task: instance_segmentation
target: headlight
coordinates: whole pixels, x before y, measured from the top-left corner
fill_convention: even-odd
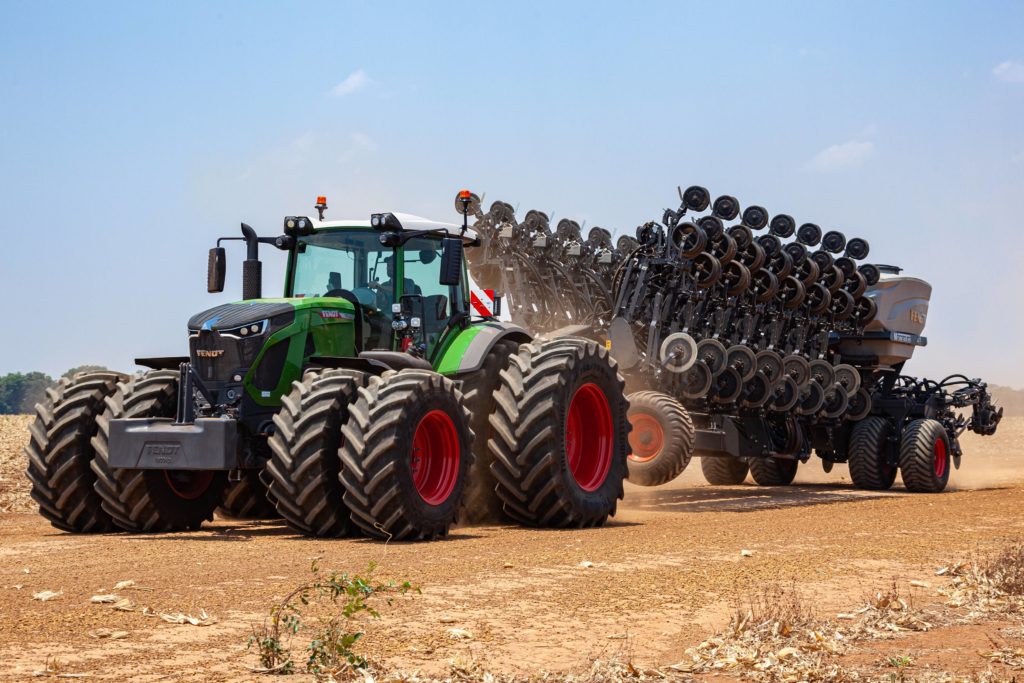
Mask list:
[[[230,329],[218,330],[222,336],[247,337],[258,336],[265,333],[269,325],[269,319],[247,324],[234,328]]]

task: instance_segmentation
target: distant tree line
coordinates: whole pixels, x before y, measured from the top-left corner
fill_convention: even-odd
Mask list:
[[[58,381],[41,372],[29,372],[27,373],[10,373],[0,377],[0,414],[17,414],[34,412],[34,406],[45,399],[45,393],[48,388],[55,385]],[[61,376],[69,378],[80,372],[100,370],[107,370],[104,366],[92,365],[83,365],[68,370]]]

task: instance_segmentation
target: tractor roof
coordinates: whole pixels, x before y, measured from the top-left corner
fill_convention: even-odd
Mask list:
[[[396,212],[392,214],[401,222],[403,229],[407,231],[430,230],[442,231],[446,230],[454,236],[459,234],[462,228],[460,224],[437,221],[410,214]],[[339,228],[372,228],[369,218],[361,219],[348,219],[319,221],[311,217],[311,222],[315,230]],[[476,232],[469,228],[464,237],[464,242],[473,242],[477,237]]]

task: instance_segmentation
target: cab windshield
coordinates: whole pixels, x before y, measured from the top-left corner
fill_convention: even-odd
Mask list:
[[[291,297],[338,296],[347,291],[354,295],[362,305],[377,308],[391,308],[383,302],[377,302],[375,292],[381,284],[390,279],[388,275],[389,264],[393,261],[394,250],[380,245],[378,231],[350,231],[324,232],[298,238],[292,274]]]
[[[298,238],[292,270],[290,296],[301,298],[324,296],[329,297],[354,298],[359,302],[363,315],[363,348],[391,348],[392,298],[394,263],[394,249],[380,245],[379,232],[372,230],[344,230],[331,232],[322,232]]]

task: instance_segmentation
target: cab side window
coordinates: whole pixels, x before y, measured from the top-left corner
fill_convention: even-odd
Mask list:
[[[416,294],[422,297],[422,321],[427,340],[428,349],[432,352],[451,315],[450,287],[439,284],[442,245],[439,239],[414,238],[405,244],[404,255],[403,295]],[[418,309],[413,315],[421,314]]]

